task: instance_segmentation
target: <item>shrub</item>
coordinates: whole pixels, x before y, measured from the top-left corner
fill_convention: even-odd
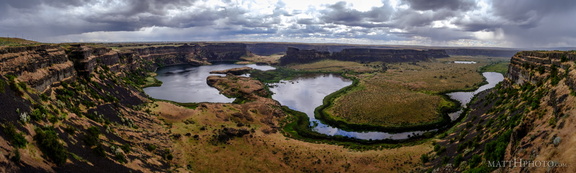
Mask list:
[[[464,158],[460,155],[457,155],[454,159],[454,164],[457,168],[459,166],[463,159]]]
[[[13,145],[18,148],[22,148],[26,146],[28,142],[22,134],[22,133],[17,132],[15,126],[11,123],[6,124],[8,125],[4,125],[3,131],[6,135],[8,139],[12,144]]]
[[[508,130],[502,134],[495,140],[485,144],[485,148],[484,150],[485,154],[484,156],[487,161],[500,161],[502,160],[505,153],[506,148],[508,144],[509,138],[512,132],[511,130]]]
[[[422,154],[421,156],[421,160],[424,164],[425,163],[429,162],[429,156],[426,154]]]
[[[48,156],[52,161],[58,165],[63,165],[66,161],[68,156],[67,151],[64,146],[59,140],[60,140],[58,136],[53,127],[46,127],[42,128],[39,128],[35,129],[36,135],[34,138],[37,142],[39,147],[44,154]]]
[[[131,146],[128,144],[124,144],[121,146],[120,147],[125,153],[129,153],[131,150]]]
[[[0,79],[0,93],[4,93],[5,92],[5,88],[4,90],[6,84],[5,84],[4,80]]]
[[[149,151],[154,151],[157,147],[157,146],[153,144],[150,144],[145,148]]]
[[[97,144],[95,148],[93,150],[95,154],[99,156],[104,157],[106,156],[106,152],[105,154],[104,148],[102,144]]]
[[[85,144],[90,147],[99,144],[99,136],[101,133],[97,126],[96,128],[94,126],[87,129],[86,134],[84,140]]]
[[[68,124],[65,128],[64,126],[64,131],[67,133],[72,135],[76,133],[75,132],[77,131],[77,128],[73,126],[69,125]]]

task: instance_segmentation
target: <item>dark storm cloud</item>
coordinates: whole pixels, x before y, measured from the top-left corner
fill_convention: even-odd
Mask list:
[[[323,11],[322,15],[320,19],[322,23],[331,23],[345,25],[349,26],[374,27],[384,27],[389,25],[381,23],[389,20],[393,10],[389,5],[384,5],[381,7],[373,7],[370,11],[364,12],[359,11],[348,7],[346,2],[341,2],[331,5],[329,5],[327,9]]]
[[[458,15],[458,13],[450,10],[429,11],[423,12],[418,12],[414,10],[409,9],[407,10],[400,11],[396,13],[393,18],[394,26],[398,28],[403,28],[403,29],[415,27],[429,26],[432,22],[446,19]]]
[[[362,12],[351,8],[344,2],[339,2],[329,6],[324,12],[320,22],[338,24],[348,26],[357,26],[366,29],[371,28],[398,29],[402,29],[406,32],[400,33],[394,33],[407,39],[413,36],[417,36],[428,37],[433,40],[438,41],[447,41],[453,39],[457,39],[470,38],[470,36],[454,29],[440,28],[431,28],[432,22],[444,20],[460,15],[464,12],[454,10],[468,10],[473,6],[467,1],[454,1],[444,2],[434,1],[416,5],[417,1],[412,1],[412,8],[405,9],[394,11],[390,6],[384,5],[381,7],[373,7],[370,11]],[[363,37],[368,37],[363,29],[354,29],[345,35],[352,37],[349,33]],[[310,24],[314,22],[312,19],[303,19],[298,21],[300,24]],[[430,11],[417,11],[425,9]]]
[[[447,9],[455,11],[457,10],[466,11],[471,9],[475,6],[475,2],[472,0],[406,0],[405,2],[409,4],[412,9],[417,10],[423,11],[428,10],[432,10]]]
[[[501,17],[512,23],[527,26],[535,26],[534,24],[536,23],[543,17],[553,13],[562,13],[576,9],[576,1],[572,0],[565,0],[543,1],[536,0],[534,1],[527,1],[511,0],[501,1],[495,0],[497,1],[493,1],[492,7],[494,10],[496,15]]]
[[[20,8],[18,9],[25,8],[31,8],[36,6],[42,2],[39,0],[0,0],[0,5],[3,6],[9,6],[15,8]]]
[[[111,35],[132,34],[124,38],[145,38],[161,39],[165,36],[169,38],[216,38],[220,40],[243,38],[254,38],[262,40],[266,37],[286,38],[290,37],[308,40],[321,39],[353,39],[375,41],[398,41],[425,40],[427,44],[439,42],[449,42],[464,39],[484,41],[490,43],[504,43],[516,46],[557,45],[576,45],[576,23],[572,22],[576,13],[576,1],[572,0],[545,1],[541,0],[401,0],[394,6],[387,0],[382,0],[383,5],[370,7],[350,1],[321,5],[314,3],[297,8],[289,1],[266,2],[221,0],[217,2],[205,0],[26,0],[0,0],[0,36],[13,35],[29,35],[39,38],[47,38],[65,35],[72,37],[87,35],[93,38],[103,35]]]
[[[9,26],[5,26],[1,31],[13,33],[27,32],[47,36],[51,35],[74,34],[97,31],[132,31],[140,29],[143,27],[160,26],[179,28],[213,25],[215,21],[226,17],[230,15],[236,16],[241,15],[246,12],[234,8],[212,7],[201,8],[197,10],[189,11],[183,9],[193,5],[196,0],[138,0],[122,1],[100,0],[50,0],[42,1],[36,0],[14,1],[9,1],[1,0],[0,5],[1,15],[4,11],[4,19],[15,21]],[[77,7],[83,9],[73,14],[58,14],[59,10],[66,11]],[[45,11],[44,16],[38,16],[38,11],[47,10],[46,8],[56,9],[58,11]],[[168,15],[167,10],[179,11],[183,13],[177,15]],[[110,4],[106,9],[95,9],[97,4],[103,5]],[[9,15],[7,9],[12,9]],[[61,20],[56,23],[55,20]]]
[[[101,13],[91,13],[83,19],[91,23],[105,23],[110,31],[129,31],[138,29],[143,27],[154,26],[162,26],[182,28],[184,27],[203,26],[212,25],[215,20],[225,17],[222,12],[212,8],[207,8],[192,12],[185,13],[184,15],[172,16],[167,16],[167,10],[181,10],[186,7],[193,5],[196,0],[179,0],[175,1],[169,0],[134,0],[126,2],[127,6],[121,7],[117,7],[117,10]]]
[[[445,28],[436,28],[420,27],[418,28],[414,28],[410,29],[408,33],[404,33],[407,35],[416,36],[427,37],[431,39],[431,41],[436,42],[442,42],[455,40],[464,39],[472,39],[472,36],[468,33],[461,31],[457,29]]]

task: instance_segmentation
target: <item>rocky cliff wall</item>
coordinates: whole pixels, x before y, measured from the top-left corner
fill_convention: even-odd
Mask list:
[[[573,162],[573,152],[569,152],[572,147],[576,144],[576,135],[573,134],[574,126],[569,125],[576,121],[573,115],[576,113],[576,69],[576,51],[524,51],[518,53],[512,57],[507,77],[510,82],[509,86],[505,86],[506,91],[515,88],[520,88],[528,90],[533,86],[531,91],[525,93],[536,93],[531,95],[525,96],[511,100],[517,102],[522,99],[531,102],[531,111],[525,111],[521,114],[522,118],[518,126],[513,129],[509,144],[504,159],[518,159],[542,161],[553,161],[558,164],[569,164]],[[569,167],[531,168],[526,168],[522,170],[518,168],[507,168],[502,172],[516,172],[520,171],[537,172],[574,172],[576,168],[568,166]]]
[[[526,82],[529,82],[533,84],[541,83],[550,76],[553,69],[559,69],[557,68],[565,69],[569,69],[569,63],[564,63],[564,62],[576,60],[576,52],[545,51],[523,51],[519,52],[512,57],[510,63],[507,77],[512,80],[516,84],[522,84]],[[569,76],[568,81],[573,81]]]
[[[331,58],[331,56],[330,52],[326,51],[319,51],[314,49],[308,50],[301,50],[297,48],[289,47],[286,52],[286,55],[284,56],[280,59],[280,63],[281,65],[285,65],[293,63],[307,63],[321,60]]]
[[[292,63],[307,63],[325,59],[331,59],[347,61],[374,62],[374,61],[389,62],[389,63],[398,62],[428,61],[434,58],[448,57],[448,54],[443,50],[423,50],[401,49],[380,49],[358,48],[354,48],[344,49],[339,52],[331,53],[327,51],[307,50],[301,50],[297,48],[288,48],[285,55],[280,60],[280,64],[284,65]]]
[[[460,48],[458,49],[445,49],[446,52],[450,55],[474,56],[483,56],[502,57],[510,57],[514,55],[519,50],[510,50],[504,49],[506,50],[498,49],[464,49]]]
[[[374,61],[391,62],[399,62],[422,61],[427,61],[434,58],[439,58],[448,57],[448,54],[443,50],[421,50],[399,49],[374,49],[356,48],[351,49],[345,49],[339,52],[333,54],[332,59],[342,60],[349,61],[365,61],[370,62]]]
[[[51,85],[60,81],[71,79],[77,74],[73,67],[73,63],[68,60],[65,50],[59,46],[51,45],[38,45],[40,46],[17,47],[8,47],[0,50],[0,75],[13,75],[19,78],[20,81],[25,81],[32,87],[39,91],[43,91]]]
[[[0,75],[13,75],[17,77],[22,81],[26,81],[30,86],[41,92],[45,91],[52,85],[58,84],[61,81],[73,79],[79,76],[87,77],[93,73],[97,66],[105,66],[114,72],[133,72],[152,71],[158,67],[167,65],[188,64],[198,65],[205,64],[209,62],[230,61],[237,61],[243,56],[247,55],[246,45],[237,43],[214,43],[212,44],[205,43],[201,44],[185,44],[177,46],[150,47],[138,48],[129,48],[120,50],[116,50],[98,45],[72,44],[74,45],[46,45],[15,47],[7,47],[0,49]],[[121,76],[126,74],[120,73]]]

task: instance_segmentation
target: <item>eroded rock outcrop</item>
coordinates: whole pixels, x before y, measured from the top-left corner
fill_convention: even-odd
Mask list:
[[[37,45],[39,46],[16,47],[7,47],[0,50],[0,75],[13,75],[18,77],[21,81],[25,81],[32,87],[39,91],[43,91],[48,88],[52,84],[75,78],[76,72],[73,67],[73,63],[68,60],[65,50],[59,46],[53,45]]]
[[[507,75],[507,78],[511,79],[514,83],[518,84],[522,84],[528,82],[535,84],[541,82],[550,76],[553,69],[558,68],[566,69],[569,68],[566,63],[565,65],[563,62],[576,60],[576,52],[547,51],[522,51],[514,55],[511,59]],[[570,82],[573,79],[568,78]]]
[[[261,82],[257,80],[247,77],[237,76],[229,74],[225,76],[211,76],[207,77],[207,85],[217,88],[220,92],[228,97],[234,98],[238,98],[242,100],[253,101],[260,99],[263,97],[269,97],[271,93],[265,89],[265,85]]]

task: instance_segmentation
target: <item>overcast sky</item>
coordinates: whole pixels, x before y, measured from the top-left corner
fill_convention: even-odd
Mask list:
[[[576,0],[358,0],[354,1],[324,0],[0,0],[0,36],[19,37],[46,42],[101,42],[154,41],[260,41],[373,44],[418,45],[467,46],[532,47],[547,47],[576,46]]]

